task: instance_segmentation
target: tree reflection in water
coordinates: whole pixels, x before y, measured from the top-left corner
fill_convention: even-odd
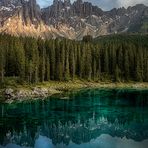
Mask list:
[[[0,139],[2,145],[6,148],[18,148],[22,147],[26,148],[33,147],[37,148],[64,147],[77,147],[81,148],[86,147],[98,148],[98,146],[103,148],[106,147],[108,148],[115,147],[116,144],[120,147],[130,146],[130,148],[135,147],[146,148],[146,145],[148,145],[148,107],[148,91],[124,90],[101,90],[95,89],[91,90],[87,89],[88,90],[82,90],[78,92],[74,92],[69,94],[63,94],[59,96],[53,96],[48,99],[44,100],[39,100],[28,102],[9,104],[1,104],[0,107],[1,112],[0,121],[0,126],[1,130]],[[68,100],[60,99],[68,95]]]

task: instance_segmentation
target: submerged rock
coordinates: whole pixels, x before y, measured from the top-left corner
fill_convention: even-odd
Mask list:
[[[13,98],[14,96],[14,90],[10,88],[9,88],[5,90],[4,93],[5,97],[8,98]]]

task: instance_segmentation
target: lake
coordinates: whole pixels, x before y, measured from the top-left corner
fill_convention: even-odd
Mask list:
[[[148,90],[120,89],[83,89],[83,90],[71,92],[68,92],[64,94],[56,95],[49,97],[45,99],[39,99],[31,101],[17,102],[11,103],[13,104],[0,103],[0,148],[147,148],[148,146]]]

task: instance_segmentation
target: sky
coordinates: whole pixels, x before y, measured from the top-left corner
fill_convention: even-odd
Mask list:
[[[140,3],[141,5],[141,3],[147,5],[148,7],[148,0],[82,0],[85,1],[91,2],[95,5],[97,5],[104,10],[109,10],[113,8],[118,8],[123,6],[127,8],[128,6],[132,6]],[[44,8],[42,7],[46,7],[52,4],[53,2],[53,0],[37,0],[37,1],[40,6],[40,7]],[[74,0],[71,0],[72,3]]]

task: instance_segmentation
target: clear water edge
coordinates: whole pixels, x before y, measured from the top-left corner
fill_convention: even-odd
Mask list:
[[[72,92],[60,95],[52,96],[45,100],[40,100],[21,102],[16,102],[12,104],[0,104],[0,141],[1,145],[0,148],[23,148],[21,147],[27,148],[31,147],[38,148],[48,148],[52,147],[63,148],[81,148],[85,147],[92,148],[129,148],[148,148],[148,90],[119,89],[84,89],[77,92]]]

